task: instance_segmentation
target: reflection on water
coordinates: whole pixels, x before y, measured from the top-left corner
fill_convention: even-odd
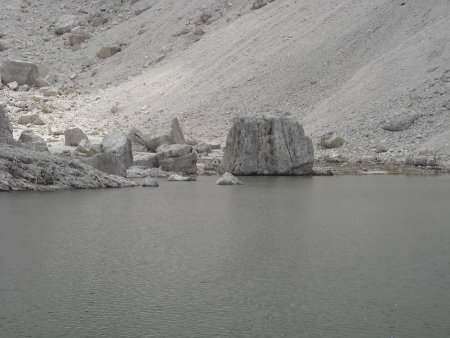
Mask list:
[[[450,178],[387,177],[279,178],[244,178],[245,186],[221,187],[214,185],[215,178],[201,177],[197,183],[162,183],[159,189],[136,188],[132,189],[41,193],[0,193],[0,337],[346,337],[450,337]]]

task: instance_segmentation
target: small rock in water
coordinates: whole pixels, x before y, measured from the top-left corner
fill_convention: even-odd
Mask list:
[[[196,178],[194,177],[187,176],[183,176],[176,174],[172,175],[170,175],[167,180],[169,181],[180,182],[192,181],[196,181]]]
[[[236,177],[230,173],[228,172],[227,172],[223,174],[221,178],[219,178],[216,182],[217,185],[242,185],[243,183]]]
[[[142,185],[144,187],[159,187],[159,183],[158,182],[155,178],[147,177],[144,181]]]

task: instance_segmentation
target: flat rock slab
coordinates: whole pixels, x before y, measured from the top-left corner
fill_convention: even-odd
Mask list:
[[[137,186],[137,184],[124,178],[103,173],[79,161],[41,153],[6,145],[0,145],[0,191],[28,190],[47,191],[63,189],[82,189],[113,188]]]

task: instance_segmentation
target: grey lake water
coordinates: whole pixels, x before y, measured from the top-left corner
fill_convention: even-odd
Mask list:
[[[215,186],[215,178],[201,177],[197,182],[187,183],[161,182],[161,188],[140,188],[42,193],[0,193],[0,337],[333,337],[450,337],[450,177],[376,177],[270,178],[244,177],[245,186]]]

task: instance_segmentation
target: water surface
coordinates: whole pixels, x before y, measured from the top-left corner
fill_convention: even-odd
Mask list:
[[[450,337],[450,177],[403,177],[243,178],[245,186],[222,187],[214,184],[215,178],[200,177],[198,182],[188,183],[162,182],[160,188],[142,188],[44,193],[1,193],[0,199],[0,337],[384,337]]]

